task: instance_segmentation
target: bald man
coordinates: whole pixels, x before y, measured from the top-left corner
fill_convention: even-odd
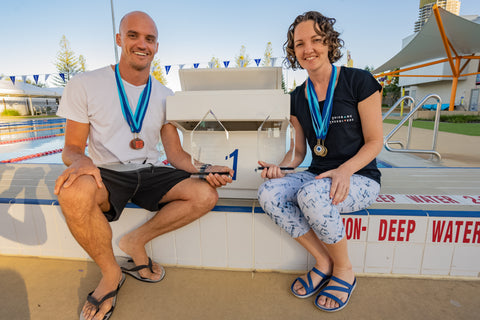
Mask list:
[[[122,18],[116,40],[122,51],[119,64],[76,75],[66,86],[57,114],[67,119],[65,141],[62,158],[67,168],[57,179],[55,189],[63,213],[70,230],[76,240],[101,269],[102,277],[96,289],[88,295],[79,319],[109,319],[116,304],[116,295],[128,274],[144,282],[158,282],[164,277],[165,271],[160,265],[149,258],[145,249],[146,243],[161,235],[181,227],[201,217],[214,207],[218,199],[217,188],[232,182],[233,171],[226,167],[203,165],[202,170],[209,172],[228,171],[229,175],[210,174],[204,179],[193,179],[190,174],[199,171],[192,163],[190,155],[183,150],[176,128],[165,120],[166,96],[173,95],[172,91],[150,76],[151,63],[158,50],[157,28],[151,17],[145,13],[136,11],[127,14]],[[112,232],[109,222],[118,220],[125,206],[130,201],[141,207],[157,213],[149,221],[122,237],[118,245],[127,257],[114,257],[112,246]],[[163,166],[156,145],[161,140],[170,166]],[[88,156],[84,153],[88,138]]]

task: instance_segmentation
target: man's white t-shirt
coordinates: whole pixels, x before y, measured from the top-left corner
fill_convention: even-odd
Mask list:
[[[90,129],[88,143],[88,152],[95,165],[102,167],[135,167],[135,165],[150,164],[158,166],[162,165],[160,159],[161,155],[157,148],[160,138],[160,129],[166,122],[166,96],[173,95],[173,91],[169,89],[152,77],[152,86],[151,95],[141,131],[138,136],[144,141],[144,148],[136,150],[130,147],[130,141],[135,137],[123,115],[118,93],[115,77],[115,73],[111,66],[110,66],[77,75],[69,81],[62,96],[57,115],[77,122],[90,124]],[[136,109],[138,100],[145,86],[135,86],[122,80],[133,115]]]

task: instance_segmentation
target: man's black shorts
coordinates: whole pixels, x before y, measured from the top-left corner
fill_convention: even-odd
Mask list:
[[[161,204],[160,201],[166,193],[178,183],[190,177],[191,174],[185,171],[176,169],[169,167],[152,167],[154,166],[131,171],[115,171],[103,168],[99,168],[103,182],[109,193],[110,210],[104,213],[108,221],[114,221],[118,220],[128,201],[150,211],[157,211],[162,208],[165,203]]]

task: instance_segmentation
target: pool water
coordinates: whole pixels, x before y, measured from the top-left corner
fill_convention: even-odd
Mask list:
[[[62,163],[60,153],[47,155],[46,154],[63,148],[64,143],[65,123],[65,119],[59,118],[52,118],[50,119],[40,119],[10,122],[4,122],[0,123],[0,161],[3,161],[31,155],[42,154],[42,156],[22,161],[19,163]]]
[[[61,152],[50,154],[45,154],[50,152],[62,149],[64,145],[65,119],[59,118],[53,119],[31,120],[24,121],[0,123],[0,161],[33,155],[41,154],[41,156],[19,161],[15,161],[15,163],[33,163],[56,164],[63,164]],[[311,161],[311,153],[308,151],[306,156],[300,167],[308,167]],[[377,159],[377,164],[379,168],[391,168],[391,165],[381,160]]]

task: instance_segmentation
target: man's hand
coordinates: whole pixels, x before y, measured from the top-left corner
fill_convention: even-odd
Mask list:
[[[97,184],[98,188],[103,188],[103,185],[99,169],[97,168],[89,158],[85,157],[86,158],[81,158],[75,161],[66,169],[63,172],[57,179],[55,185],[54,192],[57,196],[59,193],[61,188],[68,188],[79,176],[84,175],[89,175],[93,176]]]
[[[205,176],[205,180],[213,187],[216,188],[224,186],[228,183],[232,183],[232,177],[234,174],[234,170],[229,168],[230,167],[211,165],[213,166],[208,166],[205,171],[205,174],[211,172],[211,173]],[[228,175],[215,173],[216,172],[226,172],[230,173]]]

